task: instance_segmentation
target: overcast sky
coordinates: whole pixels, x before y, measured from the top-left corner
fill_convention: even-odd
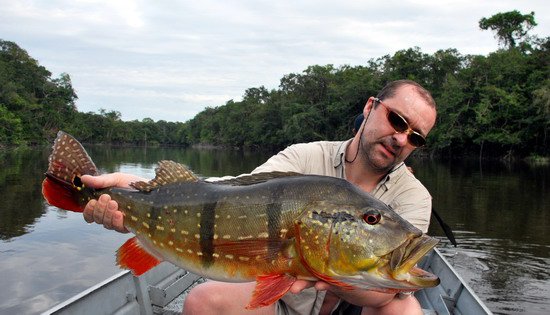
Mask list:
[[[186,121],[208,106],[224,105],[229,99],[240,100],[246,88],[263,86],[275,90],[284,74],[301,72],[310,65],[360,65],[371,59],[394,53],[399,50],[419,46],[424,53],[432,53],[440,49],[457,48],[461,54],[487,54],[498,49],[498,44],[491,31],[480,31],[477,24],[480,18],[516,9],[525,14],[534,11],[538,25],[530,34],[545,37],[550,35],[550,7],[548,0],[524,0],[410,1],[406,0],[320,1],[255,0],[221,1],[207,0],[193,1],[72,0],[0,0],[0,39],[16,42],[56,77],[63,72],[68,73],[79,98],[76,103],[79,110],[96,112],[101,108],[120,111],[124,120],[151,118],[155,120]]]

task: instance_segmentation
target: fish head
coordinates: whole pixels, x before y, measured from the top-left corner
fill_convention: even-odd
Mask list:
[[[297,235],[299,251],[303,264],[318,278],[365,289],[391,289],[399,291],[408,291],[426,287],[436,286],[439,282],[437,276],[415,267],[416,263],[437,244],[437,240],[424,234],[418,229],[395,213],[391,208],[382,203],[372,202],[363,206],[334,204],[330,202],[317,202],[306,210],[297,223]]]

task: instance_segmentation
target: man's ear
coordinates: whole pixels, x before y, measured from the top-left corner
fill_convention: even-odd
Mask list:
[[[363,111],[364,117],[368,117],[368,115],[370,111],[373,107],[374,103],[374,97],[370,97],[367,101],[364,107]]]

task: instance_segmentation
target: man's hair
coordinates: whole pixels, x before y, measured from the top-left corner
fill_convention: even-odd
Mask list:
[[[392,81],[386,84],[378,94],[377,97],[378,99],[382,100],[393,97],[396,93],[399,88],[403,86],[409,85],[413,87],[418,94],[432,107],[436,110],[436,104],[430,92],[416,82],[411,80],[395,80],[397,81]]]

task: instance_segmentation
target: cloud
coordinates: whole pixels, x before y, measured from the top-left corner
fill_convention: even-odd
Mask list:
[[[69,73],[78,96],[77,107],[83,111],[96,111],[100,108],[120,111],[124,120],[146,118],[186,121],[206,107],[222,105],[230,99],[239,100],[246,89],[263,85],[269,89],[276,88],[284,74],[302,72],[307,66],[316,64],[353,65],[364,64],[370,59],[394,53],[398,50],[418,46],[426,53],[433,53],[439,49],[456,48],[463,54],[486,54],[497,49],[497,43],[491,32],[479,30],[477,23],[480,18],[515,9],[525,13],[533,11],[539,25],[531,33],[548,36],[550,17],[546,0],[519,2],[510,0],[466,1],[327,1],[284,1],[244,0],[228,2],[209,0],[199,2],[181,1],[154,2],[142,0],[107,1],[103,0],[55,0],[47,1],[29,0],[15,1],[1,0],[0,31],[2,39],[16,42],[56,76],[63,72]]]

